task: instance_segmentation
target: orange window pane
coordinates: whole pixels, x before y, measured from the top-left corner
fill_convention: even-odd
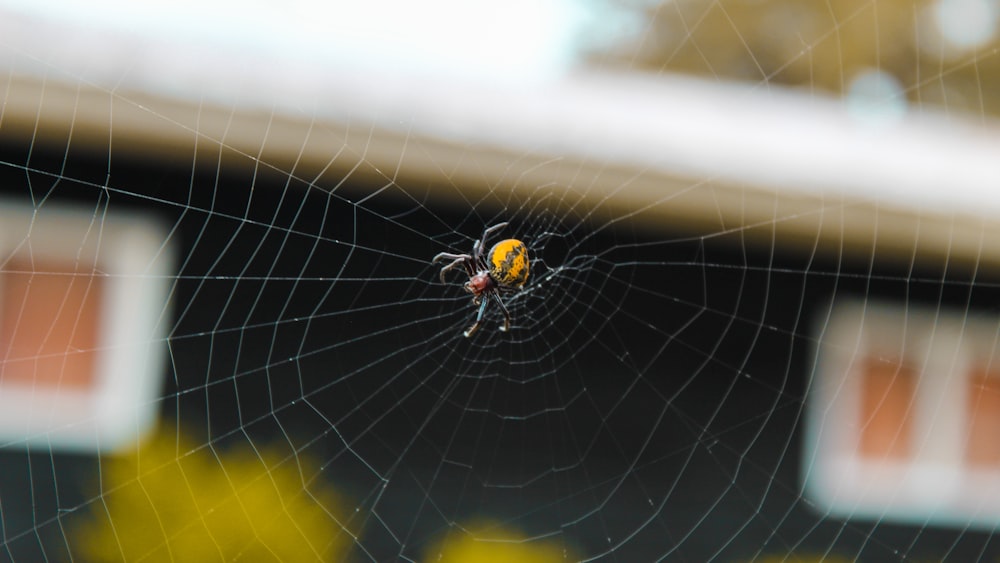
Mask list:
[[[0,275],[0,385],[52,390],[90,387],[94,382],[102,281],[93,271],[79,272],[70,264],[29,262],[24,260],[10,260]]]
[[[966,449],[966,458],[971,464],[1000,466],[1000,372],[991,372],[984,368],[976,368],[970,373],[967,411],[968,415],[968,429]]]
[[[860,364],[861,386],[860,431],[859,449],[861,456],[876,459],[896,459],[909,457],[913,430],[913,402],[916,389],[916,375],[913,369],[898,360],[878,358],[868,358]]]

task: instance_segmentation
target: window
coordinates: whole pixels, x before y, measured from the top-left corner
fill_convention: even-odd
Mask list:
[[[938,309],[862,301],[834,304],[830,317],[820,324],[816,367],[810,387],[803,469],[806,491],[821,510],[835,516],[856,516],[922,523],[968,525],[994,528],[1000,521],[1000,356],[996,355],[998,332],[996,319],[975,319]]]

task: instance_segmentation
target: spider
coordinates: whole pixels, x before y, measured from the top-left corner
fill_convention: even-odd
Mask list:
[[[432,260],[433,264],[447,259],[452,261],[440,270],[441,282],[445,283],[445,274],[460,266],[464,268],[469,278],[462,287],[473,296],[473,304],[478,306],[478,312],[474,324],[464,331],[464,337],[470,337],[479,328],[488,304],[492,300],[497,304],[504,316],[504,323],[500,330],[506,332],[510,329],[511,315],[500,297],[500,292],[512,292],[520,290],[526,283],[530,271],[526,245],[518,239],[508,239],[497,242],[484,256],[484,250],[487,239],[494,233],[507,226],[507,221],[487,228],[483,231],[482,238],[474,242],[471,254],[438,253]]]

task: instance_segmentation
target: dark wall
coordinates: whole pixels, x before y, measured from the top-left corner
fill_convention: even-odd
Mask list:
[[[995,312],[998,294],[996,280],[950,271],[946,263],[910,266],[906,260],[779,252],[776,247],[746,243],[739,233],[703,238],[672,231],[653,233],[577,211],[563,213],[532,208],[459,207],[406,198],[407,183],[360,181],[314,186],[249,161],[220,167],[211,159],[149,162],[73,149],[9,143],[0,147],[0,185],[4,196],[17,200],[150,213],[173,225],[181,259],[174,295],[174,321],[160,410],[168,425],[179,421],[202,442],[285,442],[324,461],[324,476],[356,500],[362,514],[379,513],[365,522],[362,543],[379,560],[415,555],[452,520],[487,513],[535,533],[560,531],[586,554],[613,549],[619,560],[643,560],[668,553],[675,560],[744,559],[775,552],[831,553],[871,560],[995,558],[1000,552],[985,533],[822,518],[802,499],[798,474],[804,398],[815,340],[814,323],[823,319],[833,296],[860,296]],[[67,558],[61,524],[94,502],[100,465],[94,456],[13,447],[0,452],[0,516],[5,558],[20,561]],[[441,251],[465,251],[485,224],[507,219],[512,234],[528,242],[535,270],[525,292],[509,300],[516,326],[508,336],[494,330],[499,318],[491,315],[475,340],[460,337],[474,311],[457,286],[441,285],[429,258]]]

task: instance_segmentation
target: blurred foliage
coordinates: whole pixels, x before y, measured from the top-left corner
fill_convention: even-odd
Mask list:
[[[306,485],[309,478],[317,474],[317,468],[308,458],[281,453],[279,449],[228,448],[220,451],[210,445],[198,446],[172,435],[161,435],[127,457],[111,458],[101,464],[102,492],[82,516],[74,516],[70,523],[69,544],[75,558],[87,561],[297,561],[340,560],[353,538],[339,526],[341,499],[327,486]]]
[[[974,114],[1000,116],[1000,40],[995,35],[990,43],[960,50],[943,39],[933,13],[937,0],[838,0],[834,2],[804,2],[797,0],[596,0],[638,13],[642,22],[629,42],[622,42],[601,54],[603,63],[658,72],[668,71],[693,74],[714,78],[793,86],[843,94],[856,76],[874,69],[892,75],[901,85],[911,105],[933,105]]]
[[[532,540],[514,530],[488,522],[481,522],[460,530],[456,530],[426,552],[424,561],[442,563],[552,563],[576,560],[575,556],[562,544],[554,540]]]

